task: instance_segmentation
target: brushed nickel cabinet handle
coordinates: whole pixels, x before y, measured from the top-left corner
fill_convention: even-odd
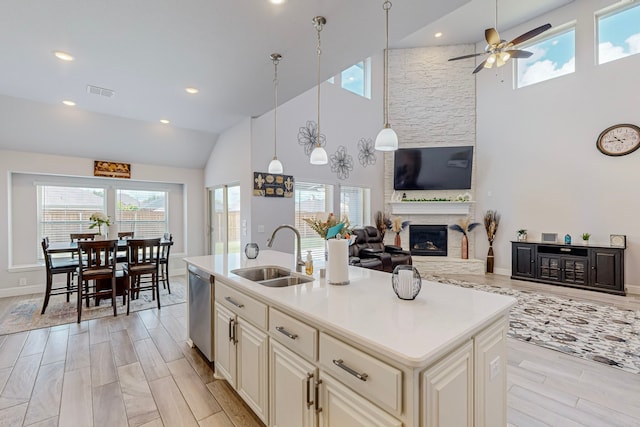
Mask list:
[[[318,413],[322,411],[322,409],[319,405],[319,389],[320,385],[322,382],[322,380],[318,380],[313,384],[315,385],[314,390],[315,408],[315,412]]]
[[[279,332],[291,339],[293,340],[297,339],[298,335],[290,332],[285,329],[284,327],[280,326],[276,326],[275,329]]]
[[[244,306],[244,304],[238,303],[234,301],[231,297],[225,297],[224,299],[233,305],[239,308],[243,308]]]
[[[334,364],[362,381],[367,381],[368,375],[369,374],[364,373],[360,373],[346,365],[345,365],[343,360],[341,359],[334,359],[333,362]]]
[[[230,318],[229,320],[228,327],[228,335],[229,341],[233,341],[233,328],[234,318]]]
[[[314,373],[307,373],[307,377],[306,382],[307,382],[306,389],[307,394],[306,401],[307,408],[309,408],[314,405],[314,401],[310,399],[311,395],[310,397],[311,391],[310,392],[311,385],[311,381],[314,377]]]

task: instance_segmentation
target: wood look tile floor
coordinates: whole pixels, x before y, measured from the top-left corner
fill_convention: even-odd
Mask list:
[[[186,344],[186,304],[179,304],[116,317],[112,317],[0,336],[0,426],[176,426],[249,427],[263,425],[224,381],[214,380],[212,370],[196,350]],[[513,427],[546,426],[640,426],[640,376],[525,343],[508,340],[508,423]],[[566,295],[636,309],[640,308],[640,302],[634,298],[613,297],[593,292],[570,290],[511,280],[502,276],[455,276],[461,279]]]

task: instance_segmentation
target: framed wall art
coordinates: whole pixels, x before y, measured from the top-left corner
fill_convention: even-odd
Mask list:
[[[253,182],[254,182],[253,196],[276,197],[286,197],[288,198],[293,197],[294,177],[290,175],[273,174],[262,172],[254,172]]]
[[[121,163],[105,161],[94,161],[94,176],[131,179],[131,165],[127,163]]]

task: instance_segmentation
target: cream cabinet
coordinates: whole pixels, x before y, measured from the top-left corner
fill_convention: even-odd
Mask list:
[[[409,366],[358,340],[351,339],[296,310],[274,302],[235,285],[223,277],[215,282],[214,323],[214,351],[216,376],[225,379],[261,420],[270,427],[489,427],[506,425],[506,313],[493,322],[478,326],[474,332],[451,343],[451,348],[436,358]]]
[[[319,409],[319,416],[320,426],[325,427],[401,427],[403,423],[385,412],[378,407],[343,385],[329,375],[321,372],[321,380],[320,384],[321,396],[321,405]]]
[[[314,427],[316,423],[317,391],[316,385],[317,375],[317,369],[314,365],[288,349],[273,339],[270,341],[269,364],[270,421],[268,425],[276,427]]]
[[[217,284],[216,301],[214,305],[214,315],[216,332],[215,339],[215,367],[217,375],[227,380],[259,418],[268,423],[268,336],[265,330],[252,325],[243,315],[248,318],[265,320],[262,324],[264,329],[266,325],[266,308],[263,304],[233,290],[222,284]]]
[[[423,411],[422,420],[422,427],[473,427],[474,417],[474,395],[473,342],[470,340],[429,368],[422,375],[421,407]]]

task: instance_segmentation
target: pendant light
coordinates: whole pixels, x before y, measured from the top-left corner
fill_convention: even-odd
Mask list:
[[[393,151],[398,149],[398,138],[396,133],[391,127],[389,123],[389,95],[388,70],[389,66],[388,62],[389,40],[389,11],[393,4],[388,0],[383,3],[383,10],[385,10],[386,16],[386,47],[384,51],[384,72],[383,79],[384,83],[383,92],[384,114],[384,127],[377,135],[375,143],[375,149],[381,151]]]
[[[324,165],[328,163],[328,157],[326,151],[321,145],[320,108],[320,88],[321,84],[320,77],[320,67],[321,45],[321,41],[320,34],[326,22],[325,18],[321,16],[317,16],[312,19],[315,28],[317,31],[317,66],[318,80],[317,85],[318,115],[317,126],[316,145],[310,156],[310,163],[313,165]]]
[[[270,57],[274,65],[274,111],[274,154],[273,158],[269,164],[268,169],[268,173],[273,174],[283,174],[283,167],[282,163],[278,160],[277,155],[277,126],[278,88],[278,65],[282,57],[279,53],[272,53]]]

